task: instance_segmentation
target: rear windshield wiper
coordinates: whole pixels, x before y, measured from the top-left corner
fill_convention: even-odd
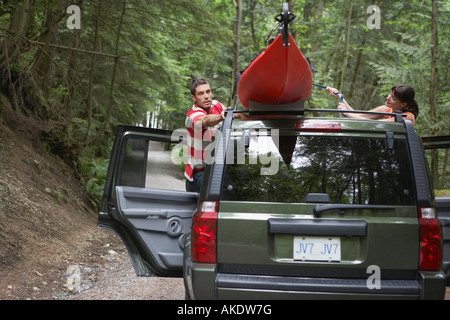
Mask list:
[[[392,206],[378,205],[363,205],[341,204],[331,204],[329,205],[317,205],[313,210],[314,215],[316,216],[320,216],[323,212],[333,210],[338,210],[340,214],[344,214],[345,210],[363,210],[367,209],[372,210],[395,210],[396,207]]]

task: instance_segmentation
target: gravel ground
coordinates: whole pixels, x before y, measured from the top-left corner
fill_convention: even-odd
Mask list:
[[[0,126],[0,141],[15,141],[0,153],[0,300],[175,300],[184,299],[185,292],[182,278],[136,277],[130,258],[122,241],[114,232],[97,228],[97,214],[90,206],[87,197],[80,189],[80,185],[65,165],[48,156],[43,149],[38,154],[30,145],[27,139],[21,140]],[[161,167],[165,164],[170,154],[159,147]],[[165,171],[167,177],[172,176]]]
[[[67,273],[67,290],[71,295],[64,294],[66,299],[91,300],[183,300],[185,295],[184,285],[182,278],[142,277],[136,276],[129,256],[123,243],[114,235],[114,240],[110,243],[105,244],[101,249],[100,258],[104,261],[104,265],[97,271],[95,266],[89,264],[84,266],[75,267]],[[160,143],[154,143],[151,145],[152,155],[152,168],[151,184],[175,190],[177,189],[184,190],[184,182],[178,178],[183,173],[172,165],[168,166],[167,164],[171,164],[170,151],[165,151],[163,147]],[[77,282],[77,272],[81,273],[81,280],[77,287],[82,290],[69,290],[72,286],[70,282]],[[99,232],[105,232],[110,233],[109,231],[99,230]],[[157,180],[158,175],[161,179]]]
[[[76,264],[68,267],[65,273],[63,290],[52,295],[53,299],[76,300],[184,300],[185,291],[182,278],[144,277],[138,277],[135,272],[128,254],[125,247],[115,235],[113,235],[114,239],[101,247],[100,253],[98,258],[89,262]],[[111,233],[102,229],[97,231]]]
[[[99,273],[93,272],[92,266],[80,266],[81,278],[84,279],[80,284],[81,292],[77,292],[76,287],[76,278],[75,274],[76,268],[67,274],[66,286],[67,290],[60,298],[66,299],[83,300],[184,300],[184,289],[183,280],[179,278],[141,277],[136,276],[128,254],[125,250],[123,251],[108,250],[111,252],[104,256],[106,262],[102,269]],[[70,290],[72,286],[74,289]]]
[[[182,278],[142,277],[136,276],[129,256],[121,240],[112,232],[93,226],[74,239],[72,246],[77,249],[65,248],[59,253],[57,248],[52,248],[52,253],[42,255],[51,260],[46,268],[36,263],[37,259],[33,258],[11,270],[0,270],[5,272],[0,272],[0,300],[184,300],[185,291]]]

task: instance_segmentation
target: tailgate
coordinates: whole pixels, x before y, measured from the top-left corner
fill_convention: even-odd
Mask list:
[[[417,275],[417,267],[419,259],[419,237],[417,213],[415,207],[364,209],[327,210],[318,217],[312,213],[317,205],[273,203],[248,204],[227,202],[221,202],[218,227],[218,262],[224,272],[251,274],[269,274],[274,275],[366,279],[372,274],[373,266],[379,269],[383,279],[415,279]]]

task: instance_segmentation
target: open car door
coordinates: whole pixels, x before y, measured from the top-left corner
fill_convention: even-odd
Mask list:
[[[450,188],[450,166],[448,162],[449,160],[450,146],[450,135],[445,136],[437,136],[423,137],[422,140],[427,156],[430,160],[434,157],[437,168],[439,174],[438,185],[433,186],[435,190],[439,190],[436,196],[436,208],[438,217],[442,227],[443,239],[443,271],[445,272],[447,280],[447,286],[450,286],[450,196],[449,192]]]
[[[112,150],[105,187],[98,219],[98,226],[114,230],[121,237],[129,252],[137,275],[142,276],[156,275],[161,276],[182,276],[184,242],[191,229],[192,216],[197,205],[198,193],[185,192],[184,168],[179,158],[183,140],[182,132],[177,135],[170,131],[129,126],[118,126],[116,134],[115,142]]]

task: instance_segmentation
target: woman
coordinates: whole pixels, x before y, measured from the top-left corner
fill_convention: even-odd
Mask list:
[[[376,108],[369,111],[375,112],[390,113],[394,113],[397,111],[401,111],[406,116],[405,120],[410,120],[414,124],[419,112],[418,104],[415,99],[415,90],[411,87],[403,84],[399,84],[391,88],[391,93],[387,96],[385,105]],[[395,122],[395,117],[372,114],[365,114],[349,113],[345,115],[351,118],[380,120],[392,122]],[[340,110],[353,110],[344,98],[343,103],[339,103],[338,108]],[[338,90],[327,86],[328,93],[333,96],[339,96]]]

